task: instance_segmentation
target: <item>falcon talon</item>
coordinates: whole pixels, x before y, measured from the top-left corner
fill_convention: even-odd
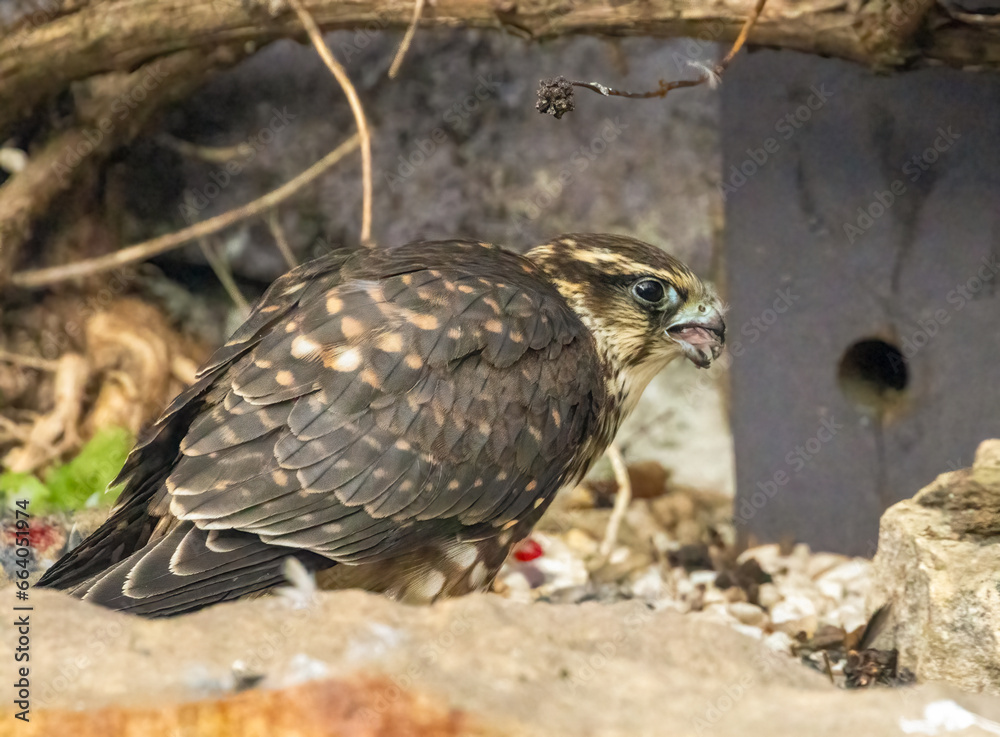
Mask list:
[[[488,589],[513,548],[522,559],[540,552],[529,545],[518,549],[562,487],[575,485],[603,453],[653,377],[679,356],[705,368],[721,354],[725,339],[722,304],[715,292],[679,261],[655,247],[619,235],[564,235],[521,255],[492,245],[469,241],[420,242],[392,248],[333,251],[282,276],[270,287],[250,315],[138,442],[115,483],[125,485],[108,521],[50,568],[37,585],[59,588],[87,601],[145,616],[169,616],[277,589],[304,604],[317,588],[362,588],[413,603]]]

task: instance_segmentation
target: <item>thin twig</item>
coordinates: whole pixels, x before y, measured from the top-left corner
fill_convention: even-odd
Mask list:
[[[0,350],[0,361],[19,366],[45,371],[55,371],[58,367],[59,363],[57,360],[53,360],[13,353],[4,350]]]
[[[240,291],[233,275],[232,270],[227,260],[221,257],[218,252],[205,236],[198,239],[199,247],[219,281],[230,298],[239,310],[246,314],[249,310],[249,304]]]
[[[359,145],[359,137],[356,133],[318,162],[283,185],[263,196],[247,204],[173,233],[162,236],[122,249],[113,253],[65,265],[24,271],[14,274],[9,281],[11,285],[23,288],[40,288],[71,279],[93,275],[145,260],[199,238],[213,234],[243,220],[262,214],[293,195],[316,179]]]
[[[298,266],[298,262],[291,249],[279,218],[277,209],[273,209],[268,215],[266,219],[267,224],[284,259],[289,269],[293,269]]]
[[[832,685],[835,685],[835,680],[834,675],[832,669],[832,665],[828,654],[826,650],[822,651],[825,667],[825,671]]]
[[[209,69],[222,65],[229,66],[245,54],[224,43],[209,51],[190,49],[161,56],[129,73],[100,75],[87,82],[86,119],[93,122],[119,120],[118,108],[126,98],[132,104],[131,93],[144,83],[149,92],[143,96],[142,103],[127,111],[127,125],[116,124],[96,134],[81,120],[66,129],[54,131],[51,138],[32,146],[27,166],[0,186],[0,285],[6,286],[19,264],[21,255],[43,222],[51,223],[59,201],[79,189],[91,187],[108,157],[132,143],[149,120],[169,102],[181,99],[200,85]],[[0,118],[4,118],[10,105],[0,101]],[[7,40],[0,30],[0,44]],[[150,79],[164,81],[150,86]]]
[[[397,75],[401,67],[404,58],[410,46],[416,31],[423,8],[426,0],[415,0],[414,13],[410,24],[408,27],[396,54],[388,73],[389,78],[394,79]]]
[[[717,67],[718,72],[724,71],[736,54],[740,51],[753,27],[759,18],[767,0],[757,0],[757,3],[752,13],[745,22],[741,31],[729,52],[723,59]]]
[[[632,497],[632,491],[630,479],[623,455],[617,445],[613,443],[606,449],[606,454],[611,462],[618,488],[613,510],[608,522],[604,538],[599,549],[599,555],[605,559],[609,557],[616,543],[619,529]]]
[[[371,245],[372,197],[372,167],[370,134],[363,108],[356,90],[342,65],[335,59],[323,39],[319,28],[312,16],[300,0],[287,0],[297,14],[317,52],[343,89],[348,100],[357,125],[360,138],[362,158],[362,180],[363,192],[362,219],[360,237],[362,244]]]
[[[723,59],[711,69],[707,69],[699,78],[692,80],[681,80],[669,82],[661,79],[656,90],[638,93],[615,89],[596,82],[586,82],[572,81],[572,85],[593,91],[604,96],[615,96],[636,99],[663,98],[674,89],[698,86],[703,84],[716,82],[745,43],[749,33],[759,18],[766,0],[757,0],[754,10],[746,20],[732,47]]]
[[[154,138],[157,142],[185,156],[193,157],[207,162],[222,164],[237,158],[248,158],[253,151],[252,146],[244,142],[229,147],[213,147],[194,144],[165,133],[161,133]]]

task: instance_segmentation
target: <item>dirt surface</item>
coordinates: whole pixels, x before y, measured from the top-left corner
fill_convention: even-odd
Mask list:
[[[588,735],[789,735],[900,735],[902,719],[920,719],[928,703],[953,696],[932,688],[847,692],[830,686],[825,677],[769,650],[765,645],[725,627],[668,611],[655,612],[640,602],[568,605],[522,604],[491,595],[475,595],[423,608],[408,607],[360,592],[322,593],[308,605],[289,597],[273,597],[224,605],[172,620],[150,621],[111,612],[42,589],[31,594],[32,709],[92,709],[113,706],[172,709],[177,702],[226,697],[238,688],[279,689],[322,678],[352,679],[387,676],[383,699],[390,705],[412,690],[468,715],[472,721],[505,734]],[[8,653],[13,646],[14,628],[4,628],[2,638]],[[962,702],[966,708],[983,710],[983,703]],[[981,734],[975,727],[951,734]]]

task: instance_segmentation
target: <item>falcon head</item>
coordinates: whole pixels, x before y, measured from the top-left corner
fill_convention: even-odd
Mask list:
[[[599,234],[569,234],[531,250],[526,256],[539,266],[593,334],[600,352],[613,371],[626,381],[628,393],[640,394],[650,379],[676,357],[685,356],[700,368],[707,368],[722,351],[725,339],[724,308],[713,287],[703,282],[681,262],[655,247],[627,237]]]

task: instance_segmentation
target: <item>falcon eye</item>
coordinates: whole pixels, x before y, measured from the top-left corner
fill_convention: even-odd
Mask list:
[[[632,288],[632,293],[636,300],[647,306],[658,307],[664,304],[667,300],[669,295],[671,301],[676,301],[677,293],[673,288],[656,279],[648,278],[644,278],[635,283]]]

